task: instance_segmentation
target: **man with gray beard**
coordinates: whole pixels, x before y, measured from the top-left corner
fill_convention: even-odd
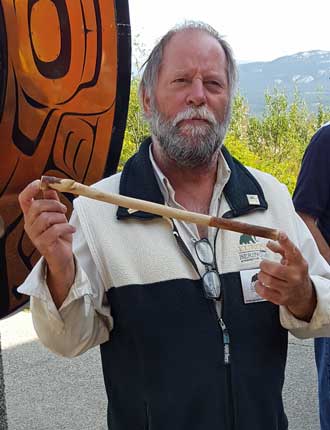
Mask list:
[[[207,167],[215,154],[217,154],[221,147],[229,124],[229,114],[224,122],[218,122],[212,112],[205,106],[192,106],[178,113],[172,121],[164,119],[161,113],[157,111],[156,107],[153,108],[150,124],[153,135],[158,141],[164,152],[168,158],[175,161],[177,166],[181,167],[192,168],[203,166]],[[179,124],[183,121],[192,119],[205,120],[205,124],[189,124],[184,126],[187,135],[189,135],[189,139],[185,136],[180,134]]]
[[[96,345],[100,345],[105,384],[109,400],[108,425],[110,430],[287,430],[288,425],[282,402],[288,331],[299,337],[330,335],[330,276],[328,266],[320,256],[308,230],[296,214],[286,188],[271,176],[244,166],[231,156],[223,144],[229,121],[236,80],[236,68],[230,46],[214,29],[203,23],[189,22],[168,32],[155,47],[147,61],[140,87],[140,96],[145,116],[150,123],[152,136],[142,143],[138,152],[126,164],[123,172],[94,185],[99,189],[170,206],[280,229],[278,242],[268,242],[262,238],[200,226],[94,201],[81,197],[74,201],[75,210],[69,223],[55,191],[45,191],[43,200],[37,199],[40,181],[35,180],[18,197],[24,214],[26,232],[43,256],[19,291],[30,295],[34,325],[41,340],[49,348],[62,356],[75,356]]]

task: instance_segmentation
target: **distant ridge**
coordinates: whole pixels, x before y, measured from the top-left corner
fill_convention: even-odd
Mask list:
[[[275,87],[285,92],[291,101],[296,88],[304,100],[305,100],[310,110],[315,111],[320,102],[326,107],[330,107],[330,51],[316,50],[312,50],[281,57],[271,61],[261,62],[241,63],[238,65],[239,71],[239,88],[240,92],[248,101],[250,108],[252,114],[258,114],[262,113],[264,106],[264,95],[266,90],[273,92]]]

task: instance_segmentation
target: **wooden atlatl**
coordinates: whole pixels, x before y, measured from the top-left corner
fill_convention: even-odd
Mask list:
[[[279,234],[279,230],[223,218],[219,218],[197,213],[169,207],[159,204],[125,196],[113,193],[105,193],[94,188],[68,179],[62,179],[54,177],[42,176],[40,186],[41,190],[52,189],[62,192],[66,192],[113,204],[127,208],[159,215],[169,218],[177,219],[196,224],[219,228],[259,237],[267,238],[273,240],[278,240]]]

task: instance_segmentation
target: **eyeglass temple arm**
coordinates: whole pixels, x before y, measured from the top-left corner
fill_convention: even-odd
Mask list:
[[[261,237],[273,240],[278,240],[279,234],[279,230],[257,225],[250,224],[228,219],[213,217],[206,215],[174,208],[151,202],[121,195],[113,193],[105,193],[92,187],[84,185],[71,179],[62,179],[51,176],[41,176],[40,189],[44,190],[49,189],[53,189],[61,192],[65,192],[86,197],[120,206],[137,211],[141,211],[200,225],[204,225],[237,232],[249,235]]]

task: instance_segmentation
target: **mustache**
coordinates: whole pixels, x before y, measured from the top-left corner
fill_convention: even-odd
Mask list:
[[[173,126],[175,126],[179,123],[184,120],[195,119],[199,119],[204,120],[208,122],[212,125],[214,126],[218,123],[214,115],[207,107],[203,106],[200,107],[189,107],[183,111],[178,113],[174,119],[173,122]]]

